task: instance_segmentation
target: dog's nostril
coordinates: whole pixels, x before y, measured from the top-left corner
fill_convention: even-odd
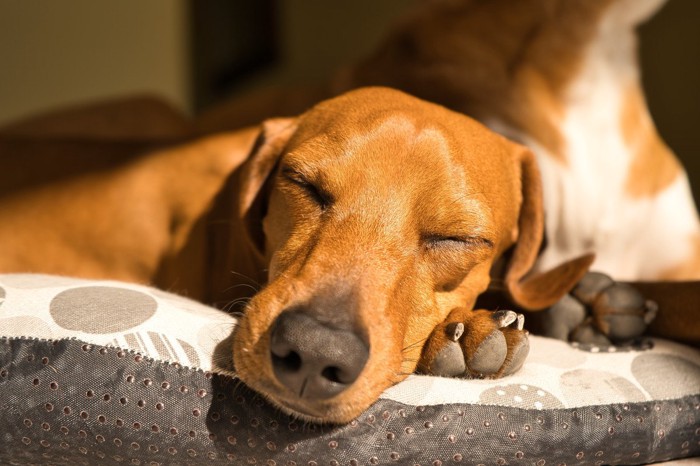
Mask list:
[[[272,358],[273,366],[282,368],[285,370],[296,372],[301,368],[302,362],[301,358],[297,352],[293,351],[289,351],[287,355],[281,356],[276,354],[272,350]]]
[[[367,344],[354,332],[329,326],[302,312],[284,312],[276,320],[270,335],[270,354],[273,372],[279,382],[301,398],[314,399],[325,399],[336,395],[352,385],[362,371],[369,356]]]
[[[330,381],[336,383],[343,383],[340,376],[340,369],[336,367],[327,367],[321,372],[321,376]]]

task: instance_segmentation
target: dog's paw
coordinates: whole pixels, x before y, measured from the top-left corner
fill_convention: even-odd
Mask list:
[[[658,307],[655,302],[646,299],[634,288],[629,285],[616,282],[604,274],[590,271],[570,293],[549,309],[543,312],[543,333],[548,336],[574,342],[606,346],[628,342],[640,337],[655,317]]]
[[[419,368],[422,372],[441,376],[475,378],[495,378],[510,374],[518,370],[524,362],[529,351],[528,333],[523,329],[525,317],[512,311],[488,311],[482,310],[472,311],[460,308],[453,311],[445,322],[434,329],[424,348]]]
[[[636,289],[629,285],[620,283],[616,283],[607,288],[596,297],[591,305],[594,324],[598,330],[614,342],[625,342],[640,337],[656,316],[659,306],[653,301],[645,299]]]

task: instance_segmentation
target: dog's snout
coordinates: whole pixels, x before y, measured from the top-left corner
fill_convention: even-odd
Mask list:
[[[270,348],[273,370],[279,382],[286,386],[302,399],[326,399],[334,396],[346,389],[356,380],[364,367],[369,355],[368,346],[358,334],[350,330],[335,328],[319,321],[310,315],[299,312],[284,312],[275,321],[271,335]]]

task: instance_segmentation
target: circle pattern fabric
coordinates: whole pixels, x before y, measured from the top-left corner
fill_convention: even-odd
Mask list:
[[[58,294],[52,301],[50,305],[50,313],[56,323],[65,329],[78,331],[86,333],[101,334],[121,332],[134,328],[146,321],[154,315],[157,309],[157,302],[151,297],[138,291],[109,287],[95,286],[70,289]]]

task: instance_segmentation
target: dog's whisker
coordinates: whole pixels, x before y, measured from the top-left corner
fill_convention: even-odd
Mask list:
[[[420,347],[427,341],[427,339],[423,339],[423,340],[408,345],[402,349],[402,352],[404,352],[415,349],[415,348]]]
[[[253,294],[257,293],[261,290],[255,286],[251,284],[243,283],[238,283],[240,284],[236,284],[229,287],[224,290],[225,292],[229,292],[238,288],[247,288],[251,290],[252,290]]]
[[[223,310],[225,311],[230,315],[238,320],[242,319],[245,315],[245,311],[233,310],[224,308]],[[230,306],[231,308],[234,306]]]
[[[243,311],[232,311],[233,308],[237,307],[244,308],[251,299],[252,298],[238,298],[226,304],[222,309],[226,312],[239,318],[243,317],[244,313]]]
[[[426,342],[428,338],[424,338],[408,345],[402,349],[402,353],[408,351],[412,350],[419,346],[421,346]]]
[[[263,285],[255,279],[245,274],[232,270],[230,270],[229,273],[236,276],[240,277],[248,281],[257,286],[258,291],[259,290],[263,288]]]

